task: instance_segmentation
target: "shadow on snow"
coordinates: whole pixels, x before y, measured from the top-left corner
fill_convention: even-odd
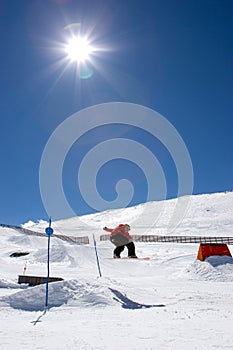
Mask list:
[[[121,303],[121,306],[126,309],[132,309],[130,310],[141,309],[157,307],[165,307],[165,305],[163,304],[151,304],[153,305],[143,304],[135,302],[128,298],[116,289],[109,288],[110,291],[115,295],[114,300],[115,300],[120,303]]]

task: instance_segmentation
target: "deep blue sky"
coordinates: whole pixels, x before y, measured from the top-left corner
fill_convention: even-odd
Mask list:
[[[1,159],[0,188],[1,200],[0,223],[20,224],[30,220],[47,219],[48,215],[42,205],[39,186],[39,168],[41,156],[46,143],[54,129],[69,116],[84,108],[101,103],[115,101],[130,102],[144,105],[157,111],[169,120],[181,135],[190,153],[194,171],[194,194],[215,192],[233,189],[233,167],[232,163],[233,135],[232,113],[233,107],[233,2],[229,0],[95,0],[25,0],[17,1],[1,0],[0,5],[1,75],[0,83],[1,139]],[[70,66],[61,76],[63,67],[56,64],[63,54],[56,49],[64,40],[64,27],[73,22],[81,23],[83,32],[91,30],[98,45],[108,49],[100,53],[91,79],[81,80],[75,76],[74,67]],[[64,166],[64,189],[71,204],[78,215],[92,212],[80,197],[77,187],[77,168],[82,155],[97,142],[115,136],[134,137],[148,147],[152,142],[149,136],[126,128],[112,130],[104,128],[92,132],[71,149]],[[112,199],[115,195],[113,183],[121,178],[128,178],[137,185],[132,205],[145,201],[147,188],[140,169],[123,161],[105,165],[96,181],[100,192],[106,199]],[[164,168],[168,189],[167,198],[175,198],[177,191],[177,180],[174,165],[167,152],[158,142],[156,155]]]

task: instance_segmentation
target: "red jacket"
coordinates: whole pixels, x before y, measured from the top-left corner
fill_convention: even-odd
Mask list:
[[[111,232],[111,235],[109,236],[113,236],[119,234],[126,237],[127,239],[132,240],[132,238],[129,234],[129,231],[127,227],[124,226],[126,225],[121,224],[119,225],[113,229],[105,227],[104,230],[108,232]]]

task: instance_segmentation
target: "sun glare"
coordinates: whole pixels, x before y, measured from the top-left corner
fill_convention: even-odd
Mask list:
[[[82,63],[90,59],[91,54],[94,50],[86,38],[78,36],[76,37],[72,37],[68,42],[66,46],[65,50],[68,56],[68,57],[71,61],[75,61],[79,63]]]

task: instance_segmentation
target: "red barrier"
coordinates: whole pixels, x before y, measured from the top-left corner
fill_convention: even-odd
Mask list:
[[[200,244],[197,257],[198,260],[203,261],[210,256],[218,255],[223,256],[231,256],[231,254],[227,245],[225,244]]]

